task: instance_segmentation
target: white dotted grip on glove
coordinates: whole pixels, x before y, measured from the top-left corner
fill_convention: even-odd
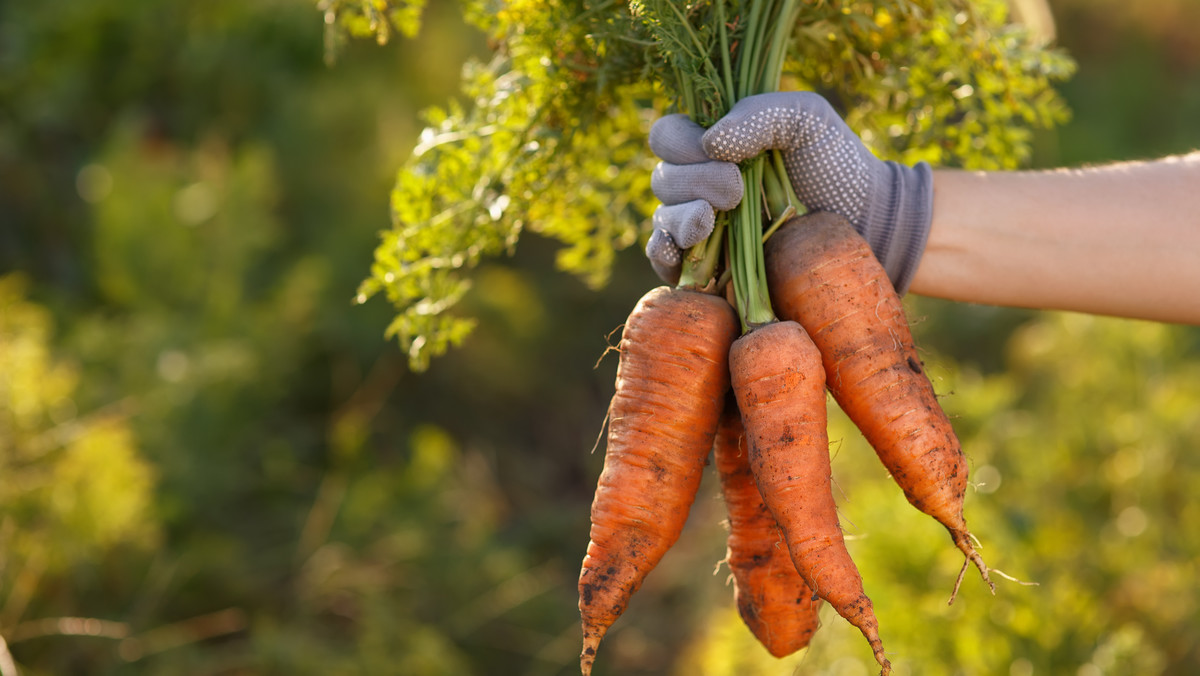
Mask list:
[[[730,112],[699,137],[702,155],[694,153],[698,126],[688,127],[671,115],[660,120],[651,131],[651,148],[668,163],[660,148],[678,162],[727,167],[772,149],[783,151],[787,174],[800,200],[813,211],[833,211],[845,217],[868,242],[899,292],[905,293],[923,253],[932,214],[932,172],[925,162],[912,167],[880,161],[869,151],[824,98],[812,92],[779,92],[748,97],[738,102]],[[682,173],[667,171],[653,183],[655,194],[667,204],[666,194],[673,204],[678,203],[685,183],[692,184],[693,194],[720,211],[731,193],[707,189],[704,183]],[[655,234],[647,251],[656,270],[661,270],[654,255],[670,257],[669,246],[659,231],[672,235],[689,231],[671,211],[655,215]]]

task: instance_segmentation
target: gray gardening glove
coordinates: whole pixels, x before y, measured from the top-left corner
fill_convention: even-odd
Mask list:
[[[707,157],[728,162],[740,162],[773,148],[783,151],[787,173],[800,200],[813,211],[834,211],[848,219],[873,249],[899,294],[906,293],[924,250],[932,216],[932,170],[924,161],[913,167],[878,160],[862,143],[825,99],[813,92],[778,92],[748,97],[738,102],[731,111],[704,134],[701,141]]]
[[[683,114],[664,116],[652,127],[649,138],[650,149],[662,160],[652,174],[652,190],[662,203],[653,214],[654,231],[647,245],[646,253],[658,277],[673,285],[679,280],[682,259],[680,251],[699,243],[710,234],[714,226],[716,210],[731,210],[740,202],[744,191],[741,173],[735,163],[714,161],[705,155],[700,141],[705,130]]]

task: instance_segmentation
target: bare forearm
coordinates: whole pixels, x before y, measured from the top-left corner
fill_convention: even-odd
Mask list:
[[[943,170],[935,173],[933,219],[928,243],[910,290],[916,294],[995,305],[1076,311],[1200,325],[1200,152],[1183,157],[1086,169],[1045,172],[968,172]]]

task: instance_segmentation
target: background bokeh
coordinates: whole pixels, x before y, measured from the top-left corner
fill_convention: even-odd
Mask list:
[[[388,189],[421,130],[417,111],[455,95],[460,64],[487,48],[448,2],[430,2],[417,38],[347,44],[332,67],[323,61],[322,14],[301,0],[0,2],[0,649],[0,674],[575,674],[579,642],[575,584],[587,539],[589,499],[603,459],[595,447],[616,368],[609,336],[655,278],[636,247],[620,253],[612,283],[600,294],[553,269],[554,245],[528,236],[513,257],[486,262],[466,303],[481,325],[465,345],[416,375],[382,334],[392,312],[383,301],[351,303],[388,216]],[[953,607],[944,604],[961,559],[940,527],[911,509],[850,426],[833,411],[834,470],[842,516],[898,674],[1193,674],[1200,667],[1200,329],[1070,314],[979,307],[912,297],[906,300],[930,371],[968,451],[977,488],[968,495],[967,516],[990,564],[1034,586],[1003,582],[994,598],[971,576]],[[1074,119],[1037,139],[1034,166],[1070,166],[1200,149],[1200,2],[1192,1],[1051,0],[1059,41],[1080,64],[1074,79],[1060,86]],[[808,651],[784,660],[771,659],[739,622],[724,567],[723,507],[709,476],[682,539],[648,581],[603,645],[597,674],[869,674],[872,661],[861,635],[830,615]]]

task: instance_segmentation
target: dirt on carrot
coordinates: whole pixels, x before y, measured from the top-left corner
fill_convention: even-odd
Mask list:
[[[821,352],[829,389],[840,406],[861,431],[912,505],[944,524],[956,545],[975,566],[994,593],[988,567],[976,550],[962,512],[968,472],[962,448],[938,400],[915,347],[901,301],[871,249],[844,218],[832,213],[815,213],[789,222],[768,240],[765,251],[770,294],[779,317],[801,323]],[[968,564],[964,563],[950,600],[954,599]]]
[[[599,643],[647,576],[680,535],[703,474],[706,459],[712,447],[729,382],[728,349],[739,329],[737,315],[723,298],[698,292],[660,287],[644,295],[627,320],[619,346],[620,354],[615,391],[610,407],[605,461],[593,502],[590,539],[579,580],[579,606],[583,628],[582,674],[589,675]]]
[[[820,600],[804,582],[792,561],[783,534],[759,493],[749,462],[749,449],[736,399],[730,394],[723,413],[714,448],[714,456],[729,517],[726,560],[735,581],[735,599],[742,620],[765,648],[775,657],[787,656],[807,646],[819,625]]]
[[[825,377],[820,353],[799,323],[781,320],[755,329],[735,341],[730,352],[731,384],[739,406],[748,441],[750,465],[763,500],[784,533],[793,563],[809,587],[863,633],[870,645],[884,675],[892,670],[883,648],[872,603],[864,591],[862,579],[847,550],[839,523],[832,491],[825,398]]]

